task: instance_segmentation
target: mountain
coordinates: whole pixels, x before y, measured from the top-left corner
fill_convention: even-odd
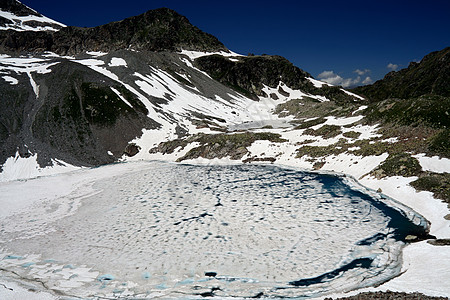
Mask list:
[[[354,92],[365,96],[369,99],[376,101],[392,98],[399,98],[403,99],[416,97],[428,94],[450,97],[450,47],[426,55],[420,62],[411,62],[407,68],[397,71],[393,71],[389,73],[381,80],[376,81],[374,84],[355,88]]]
[[[111,51],[125,49],[156,51],[179,51],[183,50],[208,51],[229,51],[216,37],[202,31],[188,22],[186,17],[180,15],[174,11],[166,8],[162,8],[120,21],[92,28],[65,27],[55,32],[43,31],[38,34],[30,32],[18,31],[2,31],[0,37],[2,41],[0,48],[5,52],[18,53],[22,51],[35,52],[50,51],[63,55],[75,55],[87,51]]]
[[[66,26],[44,16],[32,9],[15,0],[0,0],[0,30],[27,31],[56,31]]]
[[[196,126],[203,126],[226,129],[227,124],[265,118],[246,111],[246,107],[261,99],[276,101],[293,98],[296,94],[308,96],[318,102],[333,99],[350,102],[361,98],[337,87],[332,87],[314,80],[309,75],[281,57],[263,56],[246,57],[230,52],[220,41],[190,24],[186,18],[169,9],[162,8],[120,21],[93,28],[64,27],[57,31],[20,31],[6,30],[0,31],[1,71],[0,91],[2,95],[0,106],[0,165],[18,153],[19,157],[36,156],[36,162],[41,168],[58,165],[59,161],[78,166],[95,166],[116,161],[124,155],[136,155],[139,146],[128,145],[134,140],[141,137],[145,130],[158,130],[162,133],[181,138],[193,132]],[[29,9],[15,1],[16,5],[7,6],[14,12],[14,7],[20,7],[26,12],[33,13]],[[229,77],[217,78],[218,66]]]

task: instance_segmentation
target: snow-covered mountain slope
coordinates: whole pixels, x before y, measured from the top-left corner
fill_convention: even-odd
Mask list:
[[[150,156],[149,150],[164,141],[200,133],[214,133],[258,126],[258,122],[289,127],[290,116],[280,118],[274,114],[275,107],[290,100],[306,98],[318,101],[329,101],[326,97],[292,89],[281,81],[272,87],[265,85],[262,90],[267,96],[261,96],[255,101],[212,79],[208,74],[194,66],[194,60],[183,53],[164,52],[160,53],[122,50],[108,53],[96,52],[87,52],[74,57],[60,56],[53,53],[44,53],[30,57],[16,57],[5,55],[0,56],[1,88],[4,94],[1,104],[3,111],[1,115],[4,140],[2,161],[8,161],[2,174],[7,179],[8,170],[17,156],[24,157],[36,154],[41,167],[52,165],[51,159],[58,159],[73,165],[99,165],[121,159],[124,153],[134,156],[141,149],[136,157],[143,158]],[[239,60],[241,56],[232,57],[227,53],[227,59]],[[22,113],[31,116],[25,120],[21,118]],[[127,144],[133,140],[134,145],[127,150]]]
[[[5,0],[0,2],[0,30],[30,31],[56,31],[66,26],[61,23],[44,16],[32,9],[15,0]]]

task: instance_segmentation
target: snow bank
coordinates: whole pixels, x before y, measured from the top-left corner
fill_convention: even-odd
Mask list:
[[[35,177],[53,175],[71,171],[75,170],[79,168],[59,160],[52,160],[53,166],[49,166],[42,169],[37,162],[37,154],[34,154],[27,158],[20,157],[18,151],[14,157],[9,157],[3,165],[3,170],[0,174],[0,182],[10,181],[15,180],[35,178]]]
[[[450,159],[446,158],[441,158],[437,156],[430,157],[424,156],[427,154],[420,154],[412,156],[419,160],[419,162],[421,166],[424,171],[429,171],[437,173],[450,173]]]

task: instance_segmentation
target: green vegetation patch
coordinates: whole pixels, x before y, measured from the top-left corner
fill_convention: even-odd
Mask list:
[[[334,125],[324,125],[314,131],[312,128],[305,129],[304,134],[316,136],[321,136],[326,139],[329,138],[335,137],[342,133],[341,128],[340,126]]]
[[[441,199],[450,204],[450,173],[445,173],[441,174],[437,173],[431,173],[427,172],[427,174],[410,183],[415,189],[422,191],[428,191],[432,192],[434,197]]]
[[[388,176],[400,176],[407,177],[418,176],[422,171],[419,161],[415,158],[406,153],[400,153],[396,154],[390,155],[387,159],[375,169],[370,173],[378,178],[382,178]]]
[[[201,157],[209,159],[216,158],[230,157],[232,159],[237,160],[242,158],[248,151],[246,148],[250,146],[254,142],[258,140],[266,140],[279,143],[282,142],[286,142],[287,140],[281,138],[281,135],[277,134],[264,132],[260,133],[244,132],[246,133],[230,134],[220,134],[210,135],[202,134],[197,136],[197,138],[191,139],[191,141],[200,142],[200,146],[190,150],[187,154],[178,160],[179,161]]]
[[[209,159],[226,157],[228,156],[235,160],[240,159],[248,152],[247,147],[251,146],[252,143],[258,140],[266,140],[277,143],[288,142],[278,134],[266,132],[253,133],[251,132],[243,132],[245,133],[229,134],[222,133],[218,134],[199,134],[183,139],[179,139],[161,143],[156,147],[150,150],[150,153],[157,153],[159,152],[165,154],[173,153],[178,147],[184,148],[189,144],[195,142],[199,143],[200,145],[192,149],[184,156],[178,159],[179,161],[201,157]]]
[[[344,131],[343,136],[347,138],[357,139],[361,134],[360,132],[350,131],[346,132],[345,133]]]
[[[429,139],[428,143],[428,147],[432,154],[437,154],[437,155],[449,158],[450,156],[450,129],[444,129],[433,136]]]
[[[429,126],[433,128],[450,128],[450,97],[446,97],[434,95],[425,95],[417,98],[405,99],[389,99],[371,104],[365,111],[366,116],[366,120],[372,123],[381,121],[385,123],[391,123],[400,125],[421,126]]]
[[[311,157],[324,157],[330,155],[337,155],[346,152],[358,156],[378,156],[384,153],[388,153],[391,155],[408,152],[419,153],[424,153],[427,148],[425,140],[417,139],[402,140],[396,143],[382,142],[375,139],[365,140],[357,140],[351,143],[342,138],[337,142],[331,145],[325,146],[315,146],[305,145],[298,149],[297,150],[297,157],[301,157],[308,154]],[[356,149],[348,150],[350,148],[354,148]]]
[[[299,125],[294,128],[296,129],[304,129],[324,123],[327,120],[324,118],[316,118],[316,119],[305,121],[300,124]]]
[[[122,85],[116,87],[116,88],[127,101],[132,105],[135,110],[140,112],[146,115],[148,114],[148,110],[145,106],[135,95]]]

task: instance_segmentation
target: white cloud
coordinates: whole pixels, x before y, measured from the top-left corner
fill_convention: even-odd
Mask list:
[[[372,81],[371,77],[367,76],[362,82],[362,84],[366,85],[369,84],[373,83],[373,79]]]
[[[345,88],[347,87],[354,86],[361,82],[361,77],[359,76],[356,78],[343,78],[340,76],[334,73],[334,71],[324,71],[318,75],[318,79],[333,85],[339,85]]]
[[[353,72],[359,75],[360,76],[365,75],[363,74],[367,74],[371,72],[369,69],[359,70],[361,69],[357,69]]]
[[[391,70],[392,71],[396,71],[398,69],[399,65],[391,63],[390,62],[387,66],[387,68]]]

